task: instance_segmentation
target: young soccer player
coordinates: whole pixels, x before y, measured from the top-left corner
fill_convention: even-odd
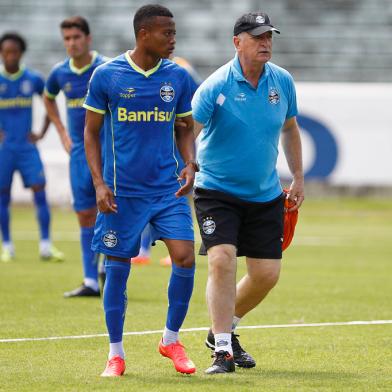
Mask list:
[[[136,48],[97,68],[93,74],[85,104],[87,110],[85,136],[86,153],[96,190],[99,211],[93,242],[94,251],[106,254],[106,281],[104,291],[104,309],[110,340],[109,360],[102,376],[121,376],[125,370],[124,351],[122,337],[127,300],[126,287],[131,265],[129,260],[138,254],[141,234],[146,224],[150,223],[152,240],[164,240],[173,262],[168,291],[169,305],[164,333],[159,345],[159,352],[172,360],[177,371],[190,374],[196,371],[193,362],[189,360],[178,338],[178,333],[186,315],[193,288],[195,265],[192,217],[187,199],[183,196],[192,189],[195,172],[193,122],[191,114],[191,92],[189,76],[185,70],[167,59],[175,49],[175,26],[172,13],[166,8],[159,5],[146,5],[137,10],[134,19],[134,27],[136,38]],[[100,131],[103,122],[105,131],[104,140],[105,168],[102,175]],[[178,173],[174,151],[176,143],[185,163],[184,169]],[[180,116],[187,125],[173,133],[174,119]]]
[[[93,237],[96,214],[96,204],[95,191],[85,156],[84,143],[84,136],[85,110],[82,105],[87,91],[89,79],[96,68],[107,60],[106,58],[96,52],[90,50],[92,40],[88,23],[83,17],[75,16],[64,20],[60,26],[64,44],[69,58],[55,66],[51,72],[46,84],[44,101],[49,115],[57,130],[65,150],[70,154],[70,176],[73,199],[73,206],[78,218],[80,229],[80,240],[84,275],[83,284],[75,289],[64,294],[65,297],[100,297],[98,278],[98,255],[91,250],[91,242]],[[67,109],[67,130],[61,119],[55,98],[61,90],[65,94]]]
[[[14,258],[15,251],[10,232],[10,217],[9,208],[11,197],[11,188],[13,175],[16,170],[20,172],[25,187],[33,190],[34,199],[40,231],[40,237],[39,252],[42,260],[53,260],[62,261],[65,256],[52,245],[50,237],[50,210],[46,198],[44,168],[37,148],[35,143],[44,136],[50,123],[47,116],[40,134],[32,133],[32,99],[35,94],[42,95],[44,87],[44,80],[38,73],[21,65],[21,60],[26,48],[26,41],[18,33],[5,33],[0,39],[0,51],[3,64],[0,70],[0,222],[2,238],[2,252],[0,256],[0,261],[9,262]]]

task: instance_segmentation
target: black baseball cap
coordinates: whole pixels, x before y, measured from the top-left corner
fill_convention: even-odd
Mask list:
[[[269,31],[273,31],[280,34],[280,31],[274,27],[271,23],[270,19],[266,13],[260,12],[254,12],[248,13],[243,15],[239,18],[237,20],[234,27],[234,37],[243,32],[246,32],[254,36],[257,36]]]

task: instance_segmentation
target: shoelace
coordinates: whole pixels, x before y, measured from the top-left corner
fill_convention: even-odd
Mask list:
[[[231,355],[227,352],[216,352],[210,356],[212,357],[210,358],[215,358],[213,365],[219,365],[223,364],[226,358],[230,356]]]
[[[185,353],[185,347],[180,343],[172,346],[172,350],[176,358],[176,359],[181,360],[188,360]],[[176,348],[178,347],[182,349],[180,349]]]
[[[107,367],[111,368],[115,368],[115,367],[119,362],[120,364],[120,359],[118,358],[112,358],[109,362],[109,366]]]
[[[233,351],[234,351],[238,352],[243,353],[244,351],[240,345],[238,338],[241,335],[235,334],[233,332],[232,339],[232,343]]]

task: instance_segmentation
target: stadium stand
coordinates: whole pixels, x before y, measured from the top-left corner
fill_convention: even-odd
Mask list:
[[[159,2],[169,7],[175,14],[178,33],[177,53],[187,58],[204,78],[233,55],[231,36],[233,22],[241,13],[260,8],[268,12],[272,20],[282,31],[282,35],[276,38],[274,61],[284,67],[289,69],[297,81],[352,82],[392,82],[390,67],[392,63],[392,47],[390,43],[392,32],[392,2],[388,0],[312,0],[278,0],[273,2],[249,0],[202,0],[196,1],[173,0]],[[73,0],[2,0],[0,7],[0,33],[7,30],[18,30],[27,37],[30,47],[26,60],[29,65],[46,73],[51,65],[62,58],[63,50],[59,42],[58,24],[65,17],[76,14],[84,15],[90,20],[97,50],[109,56],[114,56],[128,48],[132,37],[131,18],[135,9],[148,2],[139,0],[135,1],[119,0],[112,2],[101,0],[91,0],[84,2]]]

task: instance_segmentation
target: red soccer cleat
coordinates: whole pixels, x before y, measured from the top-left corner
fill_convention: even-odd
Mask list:
[[[123,375],[125,371],[125,362],[123,358],[122,358],[118,355],[117,355],[108,360],[107,363],[106,367],[104,371],[101,375],[101,377],[118,377]]]
[[[165,357],[170,358],[173,362],[174,366],[177,371],[181,373],[190,374],[195,373],[196,368],[193,362],[187,357],[184,346],[178,341],[174,343],[165,346],[163,343],[162,338],[159,343],[158,349],[160,354]]]
[[[151,263],[151,261],[149,257],[143,256],[139,256],[132,258],[131,261],[132,264],[143,265],[147,265]]]

